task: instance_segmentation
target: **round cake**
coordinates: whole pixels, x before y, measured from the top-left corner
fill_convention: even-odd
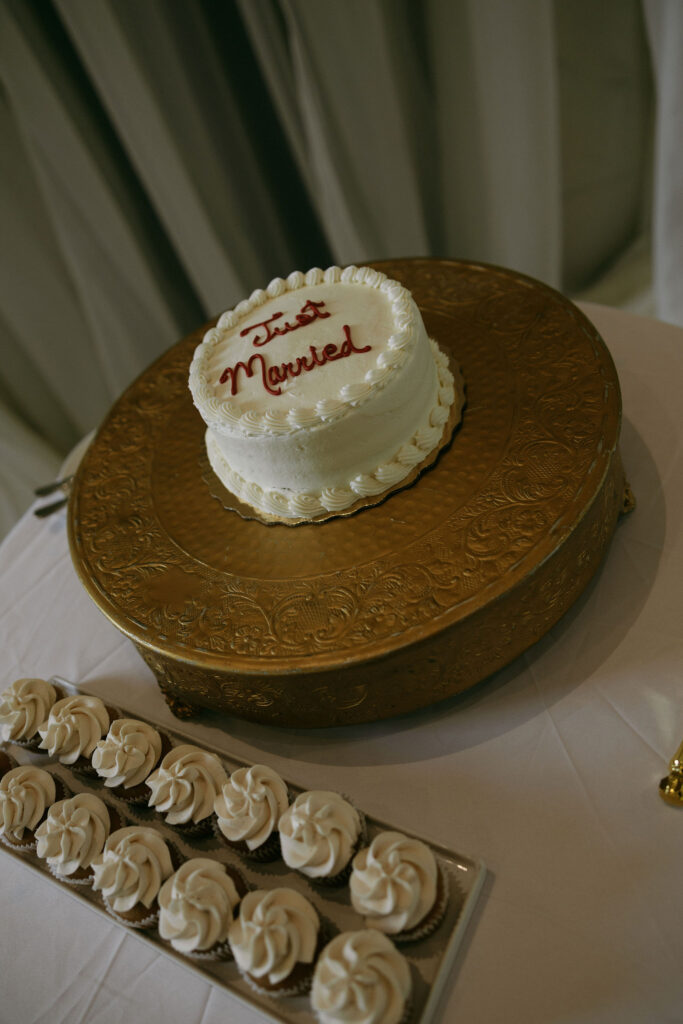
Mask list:
[[[264,515],[281,519],[307,519],[338,512],[397,487],[441,445],[445,430],[460,419],[463,389],[456,390],[447,358],[427,335],[420,313],[407,288],[369,267],[294,272],[285,280],[278,278],[222,316],[194,352],[189,381],[194,402],[207,425],[206,448],[212,470],[229,491]]]

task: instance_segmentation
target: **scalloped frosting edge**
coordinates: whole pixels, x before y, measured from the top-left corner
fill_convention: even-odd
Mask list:
[[[210,328],[195,351],[190,367],[189,384],[194,403],[208,426],[215,432],[225,435],[234,432],[246,434],[287,434],[336,419],[368,399],[386,385],[393,374],[406,360],[417,339],[420,316],[411,293],[400,283],[371,268],[352,265],[344,268],[333,266],[323,270],[314,267],[305,273],[298,271],[292,272],[286,279],[276,278],[264,289],[257,289],[251,295],[220,316],[215,327]],[[251,410],[241,414],[233,402],[210,395],[207,380],[207,368],[216,347],[223,340],[224,332],[233,329],[261,305],[288,292],[318,285],[336,283],[365,285],[385,293],[391,304],[395,328],[387,343],[387,350],[380,353],[375,366],[366,373],[363,381],[342,387],[337,397],[320,400],[314,408],[293,409],[285,413],[273,409],[260,413]]]
[[[265,489],[247,480],[233,469],[208,429],[206,433],[206,448],[211,468],[224,486],[241,500],[266,515],[284,518],[309,518],[326,513],[342,512],[360,498],[373,497],[397,486],[438,445],[453,405],[457,398],[460,413],[464,403],[464,386],[458,370],[457,379],[449,368],[449,360],[434,340],[429,339],[438,375],[437,399],[423,422],[408,441],[399,448],[393,459],[380,465],[371,474],[361,474],[349,481],[348,485],[306,492]]]

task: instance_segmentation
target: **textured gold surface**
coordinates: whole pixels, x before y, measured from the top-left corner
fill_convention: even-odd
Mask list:
[[[80,466],[68,511],[73,560],[85,586],[104,613],[135,642],[176,712],[203,706],[275,724],[310,726],[360,722],[414,709],[463,690],[497,670],[542,636],[578,597],[602,559],[624,503],[625,484],[617,447],[620,424],[620,394],[614,364],[594,327],[568,300],[544,285],[507,270],[451,261],[413,260],[373,264],[412,290],[430,333],[460,364],[467,388],[467,408],[453,443],[414,485],[355,515],[292,529],[245,520],[219,506],[203,480],[203,424],[186,386],[189,362],[203,329],[178,343],[136,381],[113,408]]]

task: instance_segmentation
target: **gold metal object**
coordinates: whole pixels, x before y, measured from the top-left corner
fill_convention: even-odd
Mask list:
[[[327,726],[368,721],[414,710],[467,689],[505,665],[545,634],[573,603],[601,564],[620,514],[630,506],[618,450],[621,410],[618,380],[610,355],[594,327],[572,303],[551,288],[511,271],[471,263],[419,259],[373,264],[411,289],[432,337],[459,362],[467,388],[467,408],[452,443],[413,485],[356,514],[293,528],[247,520],[220,507],[202,477],[205,466],[202,420],[192,404],[187,382],[189,363],[204,328],[182,340],[150,367],[116,403],[85,455],[75,478],[69,509],[69,532],[73,562],[88,592],[113,623],[134,641],[176,714],[202,707],[281,726]]]
[[[660,796],[668,802],[678,806],[683,805],[683,741],[669,764],[669,775],[660,780],[659,787]]]

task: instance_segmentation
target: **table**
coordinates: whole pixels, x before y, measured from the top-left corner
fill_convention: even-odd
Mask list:
[[[683,734],[683,329],[594,304],[583,304],[613,354],[621,382],[624,412],[621,451],[638,509],[619,525],[606,560],[586,592],[547,637],[506,669],[464,696],[404,718],[341,730],[282,731],[234,720],[206,720],[182,728],[247,760],[266,761],[297,783],[345,792],[367,811],[487,862],[489,874],[443,1001],[442,1020],[482,1023],[672,1024],[683,1017],[683,811],[662,802],[656,788]],[[31,1021],[174,1024],[253,1024],[264,1019],[92,912],[0,851],[0,1020],[7,1024]],[[28,512],[0,546],[0,648],[4,654],[0,689],[22,675],[60,675],[109,700],[169,725],[174,723],[152,676],[133,647],[101,614],[82,589],[71,566],[63,513],[41,522]]]

